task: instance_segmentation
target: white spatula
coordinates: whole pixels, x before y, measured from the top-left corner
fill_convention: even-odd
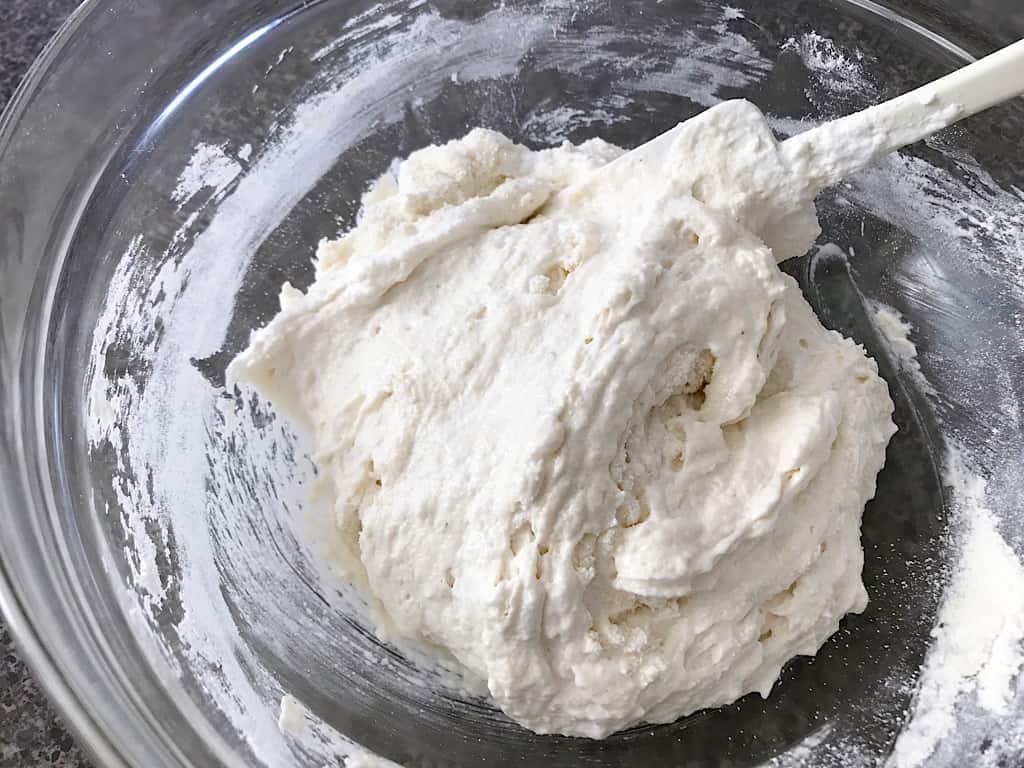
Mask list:
[[[740,100],[721,103],[607,164],[561,195],[564,199],[585,198],[593,185],[610,185],[642,200],[649,189],[669,190],[669,194],[687,194],[751,230],[771,248],[778,262],[805,253],[819,232],[812,202],[819,192],[884,155],[926,137],[970,115],[1024,93],[1024,41],[1020,41],[977,62],[901,96],[778,142],[767,120],[753,104]]]
[[[837,182],[844,176],[899,148],[920,140],[960,120],[995,105],[1024,94],[1024,39],[937,80],[886,102],[825,124],[786,140],[782,145],[782,152],[791,160],[805,164],[815,184],[820,190]],[[622,165],[644,164],[653,167],[662,162],[685,123],[681,124],[626,154],[604,168],[610,169]]]

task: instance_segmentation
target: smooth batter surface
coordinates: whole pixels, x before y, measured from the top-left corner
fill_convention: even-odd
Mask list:
[[[816,652],[845,613],[865,608],[859,521],[894,429],[887,387],[860,346],[823,327],[776,261],[805,252],[818,234],[806,159],[785,154],[750,104],[730,101],[685,124],[665,162],[653,168],[624,161],[595,173],[623,151],[599,140],[532,153],[494,132],[476,129],[462,140],[418,151],[368,191],[357,228],[318,249],[316,282],[305,295],[285,285],[279,314],[232,364],[230,376],[251,383],[313,435],[322,482],[341,536],[339,565],[372,596],[382,635],[425,647],[487,686],[498,707],[533,731],[599,737],[640,722],[665,722],[704,707],[726,704],[752,690],[767,695],[787,659]]]

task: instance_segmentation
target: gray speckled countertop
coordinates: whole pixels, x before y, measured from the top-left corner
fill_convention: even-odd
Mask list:
[[[7,628],[0,618],[0,768],[89,768],[91,763],[77,746],[17,653]],[[28,67],[60,25],[78,4],[78,0],[0,0],[0,110],[6,105]]]

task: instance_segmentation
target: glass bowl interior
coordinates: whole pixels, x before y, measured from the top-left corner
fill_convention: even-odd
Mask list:
[[[377,640],[365,601],[325,566],[331,533],[308,490],[316,474],[303,437],[251,392],[224,386],[225,366],[276,310],[280,284],[309,285],[315,244],[352,226],[366,186],[400,156],[483,125],[535,148],[598,136],[631,148],[725,98],[748,98],[766,112],[781,136],[874,103],[948,71],[986,44],[982,32],[953,43],[871,3],[768,0],[629,2],[270,3],[207,9],[194,2],[154,17],[129,19],[161,44],[131,106],[107,110],[72,176],[42,258],[3,291],[25,290],[23,317],[3,320],[19,340],[23,370],[4,370],[6,395],[23,408],[22,444],[39,471],[25,469],[26,516],[39,509],[26,542],[5,541],[6,568],[23,634],[38,639],[37,665],[51,667],[71,697],[72,719],[104,760],[151,765],[322,765],[362,746],[405,765],[875,765],[884,762],[911,707],[955,544],[955,507],[941,478],[952,446],[987,471],[992,505],[1007,538],[1019,545],[1020,402],[1024,393],[1024,340],[1019,136],[1024,132],[1024,106],[1008,104],[857,175],[820,198],[821,247],[786,264],[825,324],[865,345],[890,385],[899,428],[863,523],[869,608],[847,619],[816,657],[794,659],[767,701],[756,696],[667,725],[637,728],[600,742],[533,735],[411,654]],[[949,738],[940,753],[951,763],[999,740],[1013,714]],[[895,308],[911,324],[918,364],[897,356],[876,320],[880,305]],[[278,729],[279,704],[286,693],[301,703],[302,728]],[[95,6],[83,13],[98,41],[110,34]],[[74,90],[77,76],[66,66],[46,87]],[[53,594],[51,614],[32,607],[42,594]]]

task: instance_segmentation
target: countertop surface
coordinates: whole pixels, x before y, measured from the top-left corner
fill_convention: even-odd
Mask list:
[[[15,648],[9,632],[0,618],[0,768],[92,768],[90,761],[78,747],[34,680]],[[0,0],[0,110],[6,105],[28,67],[77,4],[79,0]],[[1024,7],[1019,0],[1002,0],[1007,14],[1021,22],[1015,29],[1024,28]],[[993,3],[966,0],[965,6],[981,5],[990,13]]]
[[[0,618],[0,768],[91,768],[91,763],[77,746],[38,686],[17,652],[7,629]],[[6,105],[28,67],[77,4],[79,0],[0,0],[0,111]]]

